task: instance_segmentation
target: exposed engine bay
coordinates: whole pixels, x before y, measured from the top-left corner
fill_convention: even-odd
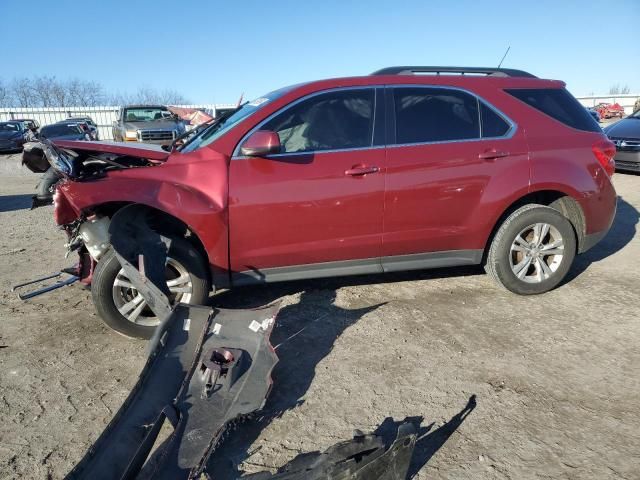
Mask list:
[[[53,143],[44,139],[39,141],[27,143],[24,147],[22,163],[33,172],[44,174],[51,166],[58,175],[75,180],[89,180],[103,177],[108,171],[157,165],[166,157],[166,152],[159,148],[151,147],[147,145],[135,149],[136,154],[121,154],[103,151],[103,144],[95,142],[73,142],[69,141]]]

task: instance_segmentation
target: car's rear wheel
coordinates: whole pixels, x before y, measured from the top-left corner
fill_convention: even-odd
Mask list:
[[[109,250],[99,261],[92,279],[92,297],[99,315],[109,327],[128,337],[150,338],[159,321],[148,306],[142,296],[132,285],[122,269],[113,251]],[[173,239],[169,251],[165,269],[168,287],[171,293],[170,303],[205,304],[208,298],[209,286],[204,262],[197,250],[185,239]]]
[[[556,287],[564,278],[572,265],[576,252],[576,238],[574,230],[568,219],[555,209],[537,204],[523,206],[512,213],[502,224],[497,231],[490,246],[485,266],[486,271],[501,285],[514,293],[525,295],[544,293]]]

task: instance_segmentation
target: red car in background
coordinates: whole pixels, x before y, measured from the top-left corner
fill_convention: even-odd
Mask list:
[[[594,120],[560,81],[540,79],[516,69],[433,67],[391,67],[367,76],[316,81],[281,89],[244,104],[167,151],[152,145],[61,141],[43,149],[53,167],[65,177],[55,193],[55,220],[70,236],[69,245],[80,253],[79,276],[91,286],[96,309],[107,324],[125,335],[148,337],[158,322],[124,274],[109,245],[108,227],[111,217],[128,204],[142,205],[154,229],[172,239],[166,268],[167,282],[173,301],[204,303],[213,288],[319,277],[481,264],[499,284],[517,294],[539,294],[558,286],[569,270],[576,254],[587,251],[608,233],[616,208],[616,194],[611,181],[615,148]]]
[[[618,118],[622,118],[625,114],[623,107],[617,103],[612,104],[610,103],[601,103],[593,107],[593,110],[597,111],[602,119]]]

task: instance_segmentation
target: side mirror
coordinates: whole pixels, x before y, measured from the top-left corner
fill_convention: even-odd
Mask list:
[[[280,153],[281,149],[280,139],[276,132],[264,130],[258,130],[249,136],[241,146],[240,151],[242,155],[251,157],[254,156],[263,156]]]

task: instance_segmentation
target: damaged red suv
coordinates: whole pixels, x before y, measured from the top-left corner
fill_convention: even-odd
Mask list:
[[[130,285],[109,245],[108,227],[111,217],[126,205],[139,204],[148,209],[155,229],[172,240],[166,267],[167,282],[174,302],[204,303],[213,288],[310,278],[465,265],[484,264],[488,273],[501,285],[517,294],[539,294],[558,286],[569,270],[576,255],[594,246],[609,230],[616,210],[616,195],[611,180],[615,148],[586,110],[567,91],[563,82],[539,79],[524,71],[505,69],[437,67],[391,67],[368,76],[317,81],[280,89],[245,104],[217,121],[196,130],[183,144],[166,151],[151,145],[60,141],[48,161],[65,177],[55,193],[55,219],[70,235],[70,247],[79,250],[82,281],[90,283],[96,308],[107,325],[128,336],[148,337],[157,323],[141,295]]]

